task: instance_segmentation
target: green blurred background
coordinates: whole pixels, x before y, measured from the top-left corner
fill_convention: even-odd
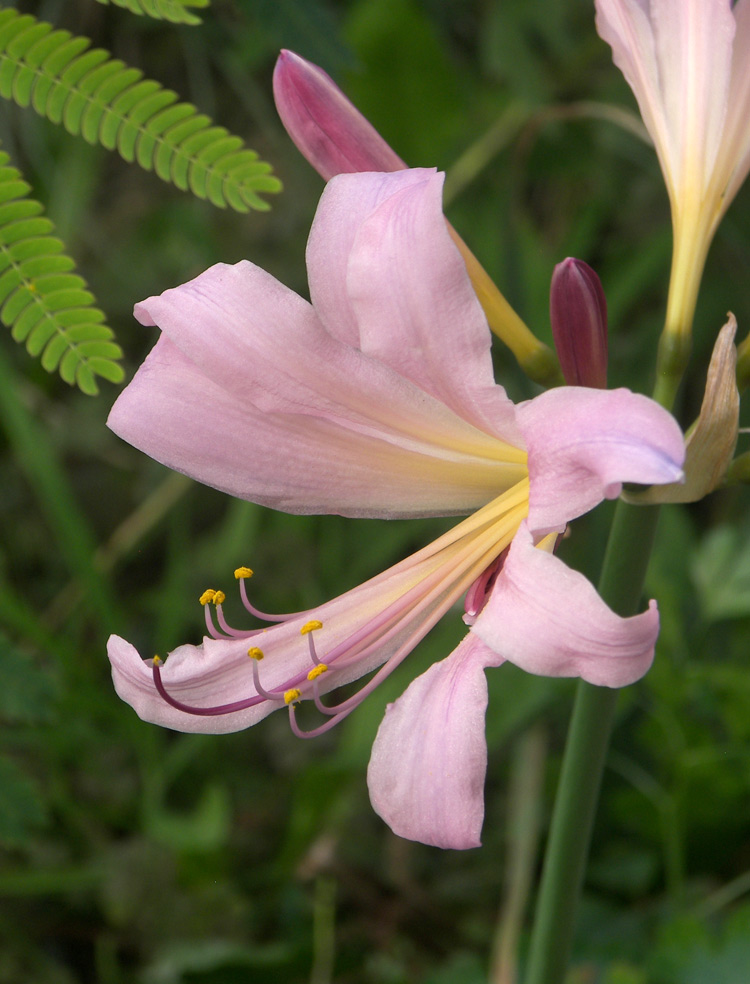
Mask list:
[[[295,739],[281,714],[237,736],[180,735],[145,724],[113,694],[105,650],[107,635],[117,631],[147,655],[200,639],[204,619],[196,598],[207,585],[228,590],[228,618],[241,622],[232,570],[250,563],[258,604],[269,611],[313,606],[377,572],[444,529],[441,521],[387,522],[285,516],[230,499],[172,474],[118,440],[103,424],[118,388],[106,383],[99,398],[84,397],[44,371],[4,331],[0,354],[0,984],[234,984],[240,982],[375,984],[511,984],[515,943],[523,950],[543,834],[548,821],[571,702],[571,682],[531,678],[508,666],[489,673],[487,814],[481,850],[444,852],[399,840],[372,814],[364,781],[369,750],[386,702],[462,636],[459,614],[447,619],[385,685],[335,731],[309,743]],[[88,0],[50,0],[15,6],[91,39],[193,102],[271,161],[286,187],[267,214],[221,212],[10,104],[0,105],[0,140],[45,206],[125,348],[129,375],[156,339],[131,318],[133,302],[190,278],[214,262],[250,258],[304,294],[304,245],[322,183],[295,151],[274,113],[270,79],[278,48],[289,47],[326,68],[408,162],[447,170],[447,213],[532,329],[549,340],[548,289],[552,266],[569,254],[587,260],[601,275],[610,309],[610,383],[649,392],[670,262],[669,207],[653,151],[603,107],[615,105],[633,115],[634,101],[595,31],[590,0],[214,0],[201,27],[174,27]],[[750,521],[747,490],[732,488],[690,508],[664,509],[648,590],[661,604],[662,632],[652,673],[621,696],[570,979],[587,984],[747,984],[750,974]],[[710,347],[730,308],[743,338],[750,323],[750,192],[746,187],[724,220],[711,253],[698,309],[692,373],[680,413],[684,425],[698,412]],[[606,506],[574,525],[564,548],[569,562],[595,576],[610,517]],[[497,376],[515,399],[535,395],[506,352],[497,350]]]

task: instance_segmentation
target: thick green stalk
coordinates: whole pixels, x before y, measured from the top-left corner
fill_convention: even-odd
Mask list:
[[[602,776],[619,691],[595,686],[579,681],[548,840],[525,979],[526,984],[563,984],[570,955],[578,905]],[[620,500],[617,505],[599,585],[600,595],[614,611],[623,616],[631,615],[638,611],[658,517],[658,508],[631,506]]]

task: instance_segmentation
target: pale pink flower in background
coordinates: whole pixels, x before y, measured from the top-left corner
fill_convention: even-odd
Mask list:
[[[596,0],[598,33],[611,45],[614,61],[625,76],[639,104],[642,118],[653,140],[670,197],[674,235],[674,253],[667,330],[677,333],[690,333],[693,310],[706,255],[717,226],[750,170],[750,0],[672,0]]]
[[[534,674],[581,677],[597,685],[619,687],[635,681],[649,668],[659,625],[655,602],[634,618],[619,618],[604,604],[588,581],[552,554],[552,545],[568,521],[621,492],[622,482],[663,483],[679,480],[685,447],[672,416],[650,400],[625,390],[557,388],[516,407],[493,378],[488,325],[441,212],[442,175],[428,169],[339,175],[327,184],[316,215],[307,249],[310,304],[250,262],[214,266],[191,282],[137,305],[138,320],[162,330],[158,342],[111,411],[113,431],[161,462],[235,496],[292,512],[384,517],[471,514],[433,543],[371,580],[314,609],[277,618],[271,627],[244,631],[226,624],[219,593],[206,594],[209,637],[200,646],[182,645],[162,661],[143,660],[130,644],[114,635],[108,644],[115,686],[142,718],[177,730],[223,732],[247,728],[275,709],[288,707],[292,729],[301,734],[297,704],[314,701],[326,730],[353,710],[463,596],[468,633],[455,651],[415,680],[387,712],[373,747],[368,779],[372,805],[397,834],[438,846],[464,848],[479,845],[487,753],[484,732],[487,691],[484,670],[508,660]],[[322,695],[373,671],[360,693],[328,706]],[[236,571],[247,610],[256,612],[246,595],[247,568]]]

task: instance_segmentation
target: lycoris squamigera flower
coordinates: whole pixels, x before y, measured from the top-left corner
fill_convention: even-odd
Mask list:
[[[674,251],[667,328],[674,336],[689,335],[695,302],[706,255],[717,226],[750,170],[750,0],[643,0],[596,0],[598,33],[612,46],[613,58],[634,92],[645,124],[655,145],[670,198],[674,236]]]
[[[139,321],[162,329],[157,344],[113,408],[109,425],[123,438],[167,465],[235,496],[291,512],[383,517],[471,514],[433,543],[373,579],[316,608],[275,619],[270,628],[240,629],[227,625],[217,591],[204,595],[209,635],[200,646],[184,645],[162,660],[143,660],[128,642],[113,636],[108,644],[116,690],[146,720],[184,731],[228,732],[248,727],[276,709],[287,709],[293,730],[301,732],[295,708],[303,700],[317,704],[324,731],[351,712],[463,596],[468,635],[455,651],[413,682],[387,712],[374,745],[368,779],[373,806],[397,834],[439,846],[465,848],[479,844],[486,763],[484,669],[510,660],[533,674],[580,676],[595,684],[618,687],[637,680],[649,667],[659,626],[655,602],[634,618],[620,619],[602,601],[589,583],[552,554],[552,544],[567,522],[620,491],[622,482],[661,483],[680,480],[683,438],[672,417],[652,401],[624,390],[559,388],[515,407],[493,377],[489,328],[441,210],[442,175],[426,170],[339,175],[329,182],[319,206],[306,250],[311,304],[249,262],[214,266],[191,282],[137,305]],[[360,693],[329,705],[323,695],[371,672]],[[247,594],[248,568],[236,572],[245,606],[260,619]]]

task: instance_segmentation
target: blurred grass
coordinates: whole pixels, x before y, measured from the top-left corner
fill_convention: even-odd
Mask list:
[[[373,814],[367,799],[364,770],[383,709],[419,671],[448,652],[463,632],[459,618],[447,619],[393,677],[335,732],[311,743],[296,740],[281,716],[243,734],[219,737],[172,734],[141,723],[112,691],[104,647],[110,631],[120,631],[146,655],[201,638],[202,616],[196,598],[208,584],[231,584],[233,567],[252,561],[258,603],[272,610],[314,605],[377,571],[433,536],[442,525],[277,515],[176,478],[115,438],[104,425],[114,386],[95,401],[69,391],[7,339],[0,346],[0,910],[0,984],[232,984],[237,981],[387,984],[467,984],[486,980],[506,869],[506,824],[520,809],[509,767],[528,730],[543,727],[549,737],[541,831],[546,824],[570,702],[570,682],[533,679],[508,666],[489,675],[487,819],[482,850],[452,854],[397,840]],[[304,294],[304,242],[322,185],[286,139],[272,108],[270,76],[278,47],[292,47],[333,73],[408,161],[447,169],[455,190],[449,216],[526,319],[548,341],[548,283],[553,264],[571,253],[591,262],[601,275],[611,307],[611,382],[648,391],[669,266],[668,207],[652,150],[633,133],[607,120],[567,112],[572,103],[634,104],[595,31],[589,0],[448,0],[284,0],[214,0],[201,28],[175,28],[86,0],[48,0],[19,6],[92,38],[216,116],[274,163],[286,186],[269,215],[227,216],[9,106],[0,106],[0,138],[34,186],[116,329],[133,371],[155,338],[130,317],[133,302],[189,278],[213,262],[249,257]],[[750,723],[747,491],[734,488],[688,510],[665,510],[648,588],[661,602],[662,632],[654,671],[622,698],[571,980],[619,984],[741,984],[748,918]],[[750,193],[745,188],[716,237],[698,310],[693,375],[684,395],[683,423],[699,405],[708,353],[728,307],[750,325]],[[564,549],[577,568],[595,574],[606,533],[606,509],[575,523]],[[498,376],[516,399],[533,393],[505,353],[497,351]],[[230,596],[228,618],[241,609]]]

